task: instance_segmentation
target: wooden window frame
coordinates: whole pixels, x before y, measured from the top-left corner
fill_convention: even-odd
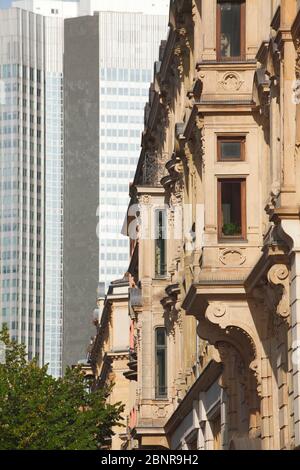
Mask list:
[[[247,233],[246,206],[247,208],[246,201],[246,178],[239,177],[235,178],[229,177],[231,178],[226,178],[218,178],[217,183],[217,189],[218,193],[217,197],[218,201],[218,235],[219,241],[237,241],[246,240]],[[241,231],[242,231],[241,235],[235,236],[230,235],[230,236],[223,235],[222,230],[222,193],[221,189],[222,187],[222,183],[241,183]]]
[[[220,162],[224,163],[229,162],[238,162],[245,161],[245,154],[246,136],[243,134],[224,134],[222,135],[217,135],[217,161]],[[240,142],[241,144],[241,157],[238,159],[231,158],[233,159],[226,158],[228,159],[222,159],[221,150],[221,144],[224,142]]]
[[[220,47],[221,41],[221,3],[224,3],[229,0],[217,0],[216,36],[216,46],[217,62],[230,62],[241,61],[245,60],[246,54],[246,0],[236,0],[236,2],[241,4],[240,32],[241,35],[240,40],[240,56],[224,57],[221,56],[221,51]]]

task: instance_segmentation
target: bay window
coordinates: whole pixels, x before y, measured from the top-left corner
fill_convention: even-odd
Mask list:
[[[244,59],[245,53],[245,1],[240,0],[230,1],[218,0],[217,9],[217,60],[223,61],[230,60],[240,60]]]
[[[231,238],[244,239],[246,238],[246,180],[237,178],[235,179],[218,179],[218,230],[219,240]]]

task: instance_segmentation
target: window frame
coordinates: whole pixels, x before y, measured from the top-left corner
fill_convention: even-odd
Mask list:
[[[168,267],[167,248],[167,244],[168,216],[166,208],[161,208],[157,207],[154,211],[154,279],[166,279],[168,275]],[[163,274],[158,274],[156,255],[156,250],[158,242],[159,241],[163,242],[164,258],[164,263],[160,264],[164,266],[164,270]],[[159,213],[163,213],[163,221],[162,230],[165,234],[165,238],[156,238],[159,228],[157,224],[159,221]]]
[[[155,400],[164,400],[168,398],[168,355],[167,332],[165,326],[157,326],[154,330],[154,337],[155,349],[154,347],[155,359],[154,363],[155,365]],[[160,393],[160,388],[158,378],[158,354],[157,354],[159,350],[163,350],[165,355],[165,368],[164,372],[165,376],[165,394]],[[164,330],[165,342],[164,346],[157,344],[157,334],[159,330]]]
[[[244,134],[238,134],[233,133],[229,134],[218,134],[217,137],[217,161],[220,162],[224,163],[229,162],[244,162],[246,159],[246,135]],[[241,157],[238,159],[230,158],[222,159],[221,148],[221,144],[224,142],[240,142],[241,144]]]
[[[216,56],[218,62],[230,62],[241,61],[245,60],[246,56],[246,0],[217,0],[217,7],[216,30]],[[220,46],[221,42],[221,3],[241,3],[240,30],[240,56],[234,56],[226,58],[221,56],[221,50]]]
[[[217,179],[217,193],[218,207],[217,211],[218,223],[218,238],[220,242],[229,241],[246,241],[247,237],[247,215],[246,211],[247,207],[246,200],[246,177],[221,177]],[[227,236],[222,233],[222,183],[238,183],[238,181],[241,185],[241,235],[235,236],[233,235]]]

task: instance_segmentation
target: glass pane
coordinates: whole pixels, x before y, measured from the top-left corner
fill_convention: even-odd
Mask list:
[[[165,276],[166,272],[166,215],[164,211],[156,211],[156,226],[155,228],[156,232],[155,237],[156,235],[155,246],[155,276]]]
[[[163,328],[161,328],[156,330],[156,345],[159,346],[165,346],[166,338],[165,329]]]
[[[241,54],[241,4],[238,2],[223,2],[220,4],[221,14],[221,30],[220,45],[221,57],[239,57]]]
[[[241,182],[222,182],[221,187],[222,220],[222,234],[225,236],[242,236],[242,225],[241,202]]]
[[[166,353],[165,349],[161,350],[158,350],[157,353],[157,391],[156,391],[158,396],[165,396],[166,394]]]
[[[240,160],[241,158],[241,142],[234,142],[226,141],[228,142],[223,141],[222,143],[221,141],[221,159],[224,160],[229,159]]]

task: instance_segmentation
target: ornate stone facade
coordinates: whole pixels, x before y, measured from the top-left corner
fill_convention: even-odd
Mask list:
[[[134,416],[128,429],[128,447],[133,441],[139,448],[206,449],[294,449],[300,447],[300,299],[300,162],[299,158],[300,126],[300,106],[296,99],[299,73],[300,4],[295,0],[247,0],[239,2],[242,21],[240,57],[222,57],[222,47],[227,47],[219,28],[223,2],[216,0],[173,0],[170,7],[170,29],[167,42],[162,45],[152,87],[151,101],[147,110],[142,152],[131,191],[130,210],[138,200],[142,205],[137,217],[142,235],[135,243],[129,271],[141,298],[140,304],[131,306],[132,333],[135,338],[137,366],[133,377],[137,387]],[[157,236],[157,214],[164,210],[166,219]],[[156,334],[157,329],[165,329],[166,339],[160,349]],[[157,395],[157,386],[162,384],[164,393]],[[167,234],[164,244],[160,237],[163,232]],[[160,359],[163,354],[166,361],[166,368]]]

